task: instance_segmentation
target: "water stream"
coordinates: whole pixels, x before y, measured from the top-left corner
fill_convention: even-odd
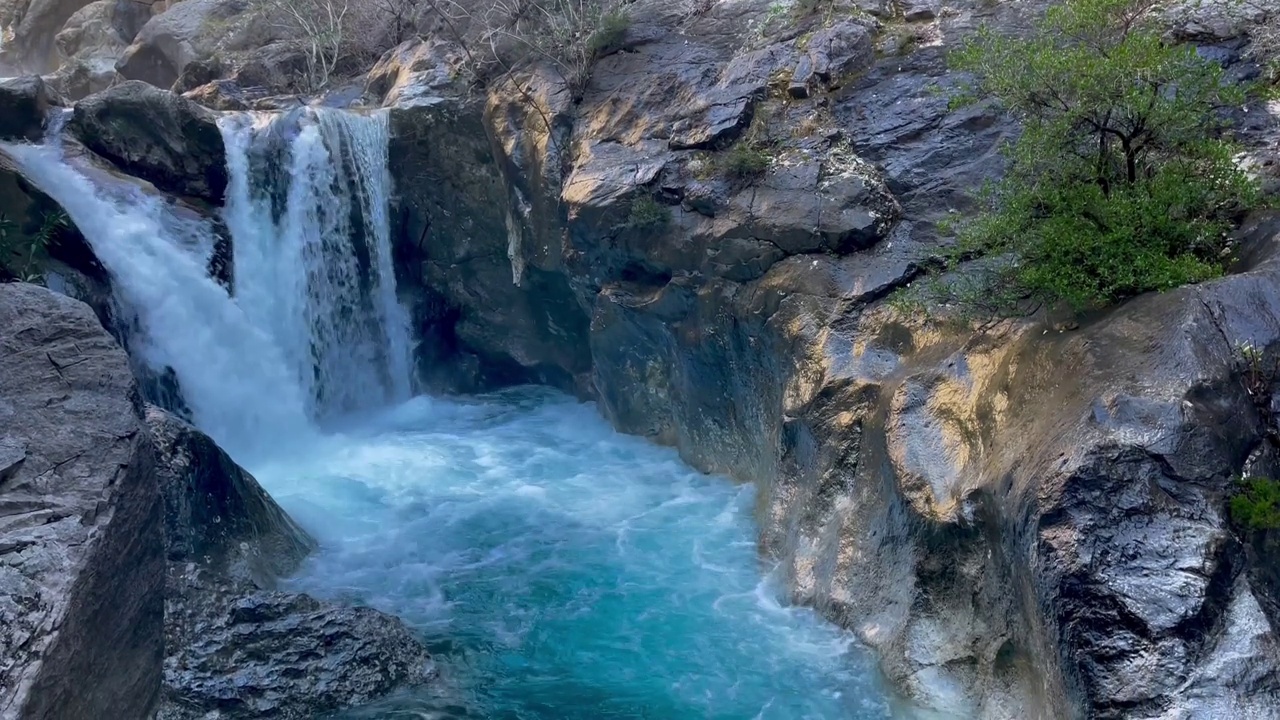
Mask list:
[[[155,369],[172,368],[197,424],[256,474],[265,487],[321,541],[322,548],[291,583],[318,596],[370,605],[403,617],[429,641],[443,669],[442,683],[350,714],[353,718],[489,718],[500,720],[694,719],[839,720],[895,716],[865,657],[850,636],[804,610],[785,606],[756,551],[751,489],[692,471],[669,450],[612,431],[591,407],[546,389],[520,388],[489,396],[454,400],[411,397],[409,332],[391,271],[385,117],[310,110],[287,117],[230,116],[222,121],[231,179],[225,218],[234,238],[234,297],[206,275],[214,237],[208,226],[178,218],[173,206],[142,187],[90,174],[51,147],[6,146],[34,182],[61,202],[110,272],[118,295],[141,319],[137,349]]]

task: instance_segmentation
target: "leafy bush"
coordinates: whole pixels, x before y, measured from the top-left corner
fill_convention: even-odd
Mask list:
[[[1280,482],[1267,478],[1243,478],[1238,481],[1242,491],[1229,500],[1229,511],[1231,520],[1244,529],[1252,531],[1280,529]]]
[[[632,200],[627,219],[618,225],[619,228],[653,232],[663,229],[670,224],[672,217],[670,209],[656,200],[649,192],[643,192]]]
[[[1006,178],[989,189],[981,214],[957,223],[957,256],[1006,255],[1012,259],[990,278],[1003,292],[1035,306],[1064,303],[1078,310],[1110,304],[1147,291],[1162,290],[1220,275],[1230,259],[1227,236],[1241,212],[1258,202],[1257,186],[1232,162],[1233,149],[1220,135],[1219,108],[1245,102],[1246,90],[1226,84],[1218,66],[1199,57],[1192,47],[1167,45],[1152,20],[1157,0],[1071,0],[1050,9],[1029,39],[1002,37],[985,28],[951,57],[952,67],[972,75],[972,83],[955,99],[958,105],[991,98],[1021,122],[1024,132],[1010,148]]]

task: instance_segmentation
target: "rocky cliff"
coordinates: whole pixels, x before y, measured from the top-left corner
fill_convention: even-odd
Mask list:
[[[425,343],[423,376],[453,390],[520,381],[548,382],[595,401],[618,428],[674,445],[691,464],[761,486],[762,547],[785,567],[795,599],[860,632],[896,685],[925,704],[966,717],[1270,717],[1280,713],[1280,681],[1271,572],[1251,547],[1268,541],[1230,526],[1224,509],[1236,475],[1270,473],[1270,407],[1242,379],[1241,346],[1272,352],[1277,336],[1275,226],[1260,220],[1245,234],[1254,262],[1233,278],[1133,302],[1070,333],[1047,321],[973,328],[912,320],[889,307],[884,297],[916,278],[944,239],[936,226],[1000,168],[999,146],[1017,130],[987,107],[947,111],[945,50],[984,21],[1016,33],[1038,4],[912,4],[908,12],[834,4],[830,12],[781,17],[765,3],[679,7],[638,1],[621,51],[600,60],[581,98],[551,69],[516,73],[478,97],[453,83],[464,54],[444,37],[400,47],[371,72],[367,99],[390,107],[395,138],[391,156],[400,196],[401,266]],[[1241,74],[1239,27],[1182,28]],[[1275,126],[1265,111],[1249,121],[1252,132]]]
[[[214,711],[222,718],[305,718],[370,701],[397,688],[429,681],[435,672],[425,648],[402,622],[367,608],[339,607],[274,588],[277,580],[295,569],[314,544],[254,481],[204,435],[158,408],[145,409],[126,355],[85,304],[30,284],[0,285],[0,521],[0,718],[67,720],[111,718],[204,718]]]
[[[887,677],[921,703],[968,718],[1268,718],[1280,715],[1274,534],[1235,527],[1225,512],[1238,475],[1277,475],[1272,364],[1280,349],[1280,265],[1276,221],[1257,217],[1241,233],[1245,259],[1233,277],[1135,301],[1076,327],[1041,319],[983,327],[908,317],[885,299],[920,276],[946,238],[938,221],[967,209],[971,192],[1001,171],[999,149],[1017,128],[986,106],[947,110],[945,52],[984,21],[1015,33],[1046,3],[833,2],[810,14],[760,1],[684,5],[637,0],[623,41],[598,63],[581,93],[550,67],[522,69],[479,91],[460,80],[467,53],[444,31],[398,47],[367,75],[363,102],[391,112],[400,283],[422,337],[421,376],[431,388],[466,391],[533,380],[594,400],[617,428],[673,445],[695,466],[760,486],[761,547],[784,566],[794,597],[858,632],[879,654]],[[1173,28],[1242,78],[1251,73],[1239,24],[1211,18]],[[1255,107],[1240,125],[1259,163],[1274,151],[1275,112]],[[221,78],[188,94],[223,108],[252,104],[235,79]],[[190,53],[178,64],[191,81],[220,74]],[[206,173],[166,161],[186,181]]]

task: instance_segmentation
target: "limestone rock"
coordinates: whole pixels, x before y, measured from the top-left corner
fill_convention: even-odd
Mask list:
[[[8,466],[0,483],[0,700],[0,716],[65,718],[146,717],[157,699],[163,652],[163,567],[161,502],[153,480],[153,449],[139,418],[139,395],[125,355],[84,304],[29,284],[0,284],[0,350],[6,370],[0,376],[0,425]]]
[[[0,106],[5,108],[4,114],[0,114],[0,140],[20,140],[37,141],[42,137],[45,119],[53,103],[50,92],[42,79],[36,76],[26,76],[18,78],[0,79]]]
[[[228,181],[222,137],[212,113],[187,99],[139,81],[130,81],[85,99],[76,104],[67,129],[91,150],[117,165],[126,172],[149,181],[163,190],[220,204]]]

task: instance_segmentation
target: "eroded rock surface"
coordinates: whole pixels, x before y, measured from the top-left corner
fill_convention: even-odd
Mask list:
[[[595,400],[618,428],[674,445],[692,465],[758,483],[762,492],[762,545],[784,563],[795,598],[856,631],[880,653],[885,674],[922,704],[970,718],[1270,717],[1280,713],[1273,573],[1260,557],[1266,538],[1243,538],[1224,516],[1233,476],[1270,458],[1267,423],[1241,385],[1234,347],[1243,341],[1270,347],[1280,326],[1273,227],[1261,225],[1246,233],[1259,254],[1246,275],[1131,303],[1096,325],[1062,336],[1050,325],[1004,325],[978,333],[910,321],[883,301],[919,275],[946,240],[938,222],[970,207],[972,192],[1001,172],[1000,149],[1017,128],[984,104],[950,112],[945,52],[984,22],[1018,33],[1046,3],[857,3],[811,17],[780,16],[764,2],[683,6],[635,2],[622,51],[602,59],[580,99],[550,68],[520,72],[477,98],[451,82],[456,61],[444,37],[400,48],[370,80],[368,98],[392,106],[392,172],[400,192],[401,284],[415,299],[415,318],[432,354],[422,356],[424,376],[444,386],[468,388],[513,381],[548,382]],[[764,167],[741,174],[725,163],[736,147],[764,153]],[[1252,113],[1250,133],[1275,126],[1273,117]],[[1225,63],[1239,61],[1239,42],[1218,49]],[[647,207],[649,222],[634,223],[633,208]]]
[[[154,481],[154,451],[140,419],[140,398],[126,357],[86,305],[33,285],[0,283],[0,449],[0,634],[0,718],[142,718],[150,711],[160,692],[164,611],[161,500]]]
[[[53,103],[53,99],[45,83],[38,76],[0,79],[0,107],[4,107],[4,113],[0,115],[0,141],[38,141],[43,134],[45,120]]]
[[[277,581],[296,568],[315,544],[256,483],[206,436],[158,407],[145,410],[127,356],[85,304],[31,284],[0,283],[0,560],[0,718],[80,719],[161,717],[166,718],[310,718],[363,703],[434,677],[434,667],[422,642],[400,620],[368,608],[342,607],[276,588]]]
[[[157,475],[165,502],[166,570],[164,700],[158,717],[164,720],[204,719],[210,711],[222,718],[307,718],[365,703],[401,688],[422,684],[434,677],[434,666],[423,644],[400,620],[368,608],[343,607],[275,589],[279,579],[293,572],[314,546],[314,541],[283,512],[248,473],[242,470],[204,434],[160,408],[149,407],[145,416],[161,456]]]

